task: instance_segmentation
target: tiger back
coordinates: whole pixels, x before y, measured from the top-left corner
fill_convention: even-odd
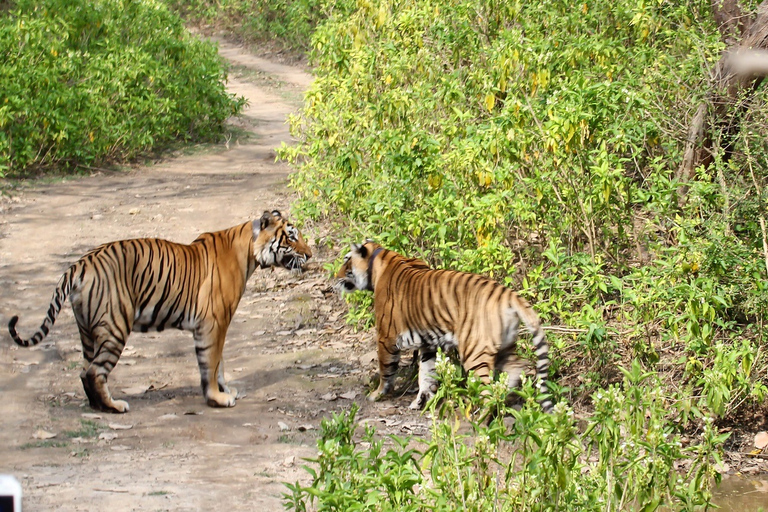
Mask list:
[[[516,355],[518,333],[521,319],[532,334],[538,385],[541,392],[545,393],[549,365],[548,348],[538,317],[527,302],[510,289],[484,276],[456,271],[431,269],[421,260],[408,259],[369,241],[361,245],[354,244],[337,274],[337,288],[343,291],[373,290],[380,386],[369,397],[370,401],[392,392],[402,350],[418,349],[420,354],[419,371],[419,393],[409,407],[416,409],[422,408],[437,390],[435,367],[437,349],[456,350],[465,369],[471,371],[487,385],[495,371],[507,372],[509,389],[519,386],[526,363]],[[544,399],[541,405],[546,412],[552,409],[552,401]]]
[[[275,211],[263,213],[261,218],[221,231],[202,234],[189,245],[158,239],[134,239],[106,243],[85,254],[62,275],[53,296],[45,320],[29,339],[22,339],[16,331],[17,315],[9,321],[9,332],[16,343],[23,346],[36,345],[47,335],[53,325],[65,299],[69,296],[80,334],[85,362],[80,378],[92,409],[123,413],[129,410],[128,402],[113,399],[107,384],[108,375],[116,365],[131,331],[137,329],[143,332],[173,328],[192,331],[201,378],[202,390],[209,406],[230,407],[235,405],[237,391],[225,384],[222,354],[227,330],[244,291],[247,280],[257,267],[266,268],[277,266],[299,271],[312,255],[299,230]]]

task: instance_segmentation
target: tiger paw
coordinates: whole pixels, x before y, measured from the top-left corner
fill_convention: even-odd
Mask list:
[[[374,402],[379,400],[382,396],[382,391],[379,389],[377,389],[369,395],[368,394],[367,400],[371,402]]]
[[[424,408],[429,401],[434,395],[434,393],[427,391],[425,392],[419,392],[419,393],[409,406],[410,409],[416,410],[420,410]]]
[[[121,413],[125,413],[129,411],[129,403],[123,400],[112,400],[112,404],[108,409],[112,412]]]
[[[207,398],[207,404],[212,407],[234,407],[236,403],[236,396],[232,394],[219,392],[217,393],[211,393]]]

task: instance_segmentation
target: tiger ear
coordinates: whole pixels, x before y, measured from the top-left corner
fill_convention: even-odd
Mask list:
[[[366,258],[368,255],[368,250],[366,246],[364,245],[359,245],[357,251],[362,258]]]
[[[282,219],[282,215],[280,211],[278,210],[272,210],[272,212],[271,213],[273,217],[276,217]]]
[[[273,217],[271,213],[267,211],[265,211],[260,219],[260,229],[262,230],[267,228],[273,221]]]

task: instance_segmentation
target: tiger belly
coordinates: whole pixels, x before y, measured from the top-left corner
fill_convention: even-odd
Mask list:
[[[437,382],[435,374],[436,354],[438,347],[446,352],[457,348],[458,344],[454,334],[450,332],[428,330],[422,331],[412,331],[408,330],[398,335],[396,344],[399,350],[419,350],[419,392],[409,407],[416,410],[422,409],[435,394],[437,390]]]
[[[169,327],[188,331],[194,329],[195,326],[194,319],[188,318],[184,311],[173,311],[170,307],[159,308],[148,306],[143,310],[135,312],[134,319],[133,329],[142,332],[146,332],[153,330],[160,332]]]
[[[446,332],[430,330],[418,331],[412,331],[408,330],[399,334],[397,338],[396,345],[399,350],[415,350],[425,348],[435,351],[440,347],[443,351],[447,351],[458,348],[457,340],[452,332]]]

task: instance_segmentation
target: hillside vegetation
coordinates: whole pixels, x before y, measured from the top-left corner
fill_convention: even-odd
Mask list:
[[[15,0],[0,10],[0,126],[0,175],[20,176],[41,169],[68,169],[126,160],[177,140],[194,141],[215,141],[223,132],[223,122],[242,108],[243,102],[227,93],[224,87],[225,71],[214,46],[190,35],[179,18],[162,3],[152,0],[47,0],[41,1]]]
[[[765,429],[768,395],[765,325],[768,287],[764,222],[767,178],[765,97],[760,93],[743,124],[735,156],[726,163],[720,153],[687,184],[675,180],[689,117],[707,93],[709,71],[724,50],[707,1],[534,2],[483,0],[359,0],[355,2],[289,2],[280,26],[313,19],[298,36],[310,37],[310,58],[317,78],[292,126],[299,143],[280,152],[299,168],[292,183],[302,196],[297,209],[306,217],[335,219],[352,242],[369,237],[405,254],[422,257],[435,266],[482,273],[520,290],[549,326],[555,399],[562,401],[552,418],[504,409],[517,418],[514,432],[501,435],[478,423],[472,440],[462,438],[448,423],[436,423],[424,458],[404,450],[367,456],[351,438],[351,417],[338,417],[325,426],[314,487],[293,487],[293,505],[298,509],[313,498],[338,511],[376,489],[403,510],[422,510],[424,494],[410,495],[414,484],[460,493],[431,503],[437,509],[516,510],[588,510],[655,509],[662,502],[687,510],[705,501],[718,449],[729,435],[717,435],[719,428]],[[527,448],[513,457],[503,481],[481,479],[477,461],[497,457],[500,438]],[[473,411],[471,392],[447,385],[449,402],[465,412]],[[434,470],[426,481],[421,470],[441,456],[452,478],[443,485]],[[368,471],[358,482],[345,472],[352,461]],[[394,464],[402,468],[402,489],[386,476]],[[689,468],[684,485],[672,476],[672,468]],[[571,407],[586,415],[587,428],[578,428]],[[738,449],[744,439],[733,435],[726,446]],[[503,502],[482,502],[506,492]],[[246,2],[229,0],[228,9]]]

